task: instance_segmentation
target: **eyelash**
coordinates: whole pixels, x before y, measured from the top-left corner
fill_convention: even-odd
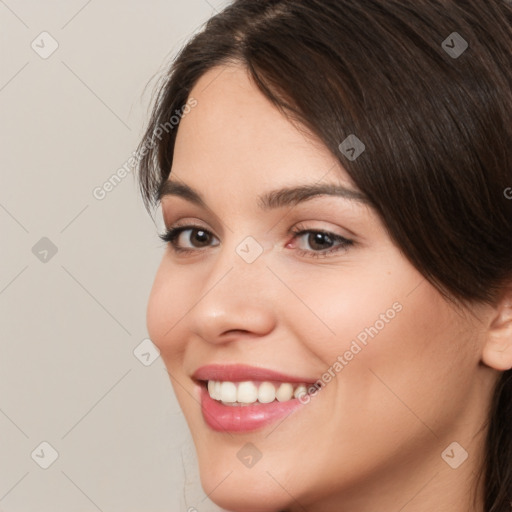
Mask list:
[[[337,253],[342,251],[346,251],[350,246],[354,245],[354,241],[328,231],[319,229],[304,229],[298,226],[289,230],[289,235],[294,235],[294,239],[306,234],[320,234],[327,235],[334,243],[338,242],[338,245],[326,250],[319,251],[296,249],[300,256],[319,258],[323,258],[333,253]],[[183,226],[177,225],[166,230],[163,234],[159,234],[159,238],[170,245],[174,252],[181,254],[188,254],[197,252],[202,250],[201,248],[195,249],[179,247],[176,243],[177,239],[182,232],[190,230],[199,230],[204,232],[213,237],[211,232],[201,226],[188,224]]]

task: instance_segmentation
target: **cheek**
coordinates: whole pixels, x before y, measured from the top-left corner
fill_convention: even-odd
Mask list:
[[[283,304],[288,304],[284,310],[290,320],[289,324],[293,325],[296,337],[307,343],[309,350],[320,356],[324,363],[328,364],[336,360],[337,356],[352,348],[357,351],[352,342],[356,341],[363,349],[374,338],[382,338],[391,325],[401,316],[403,317],[407,295],[421,279],[416,272],[412,272],[407,267],[398,269],[395,261],[386,266],[370,261],[362,263],[352,261],[339,268],[317,268],[310,272],[298,271],[294,273],[288,269],[280,268],[280,274],[301,301],[283,292]]]
[[[455,421],[470,397],[472,390],[468,385],[477,367],[478,355],[471,341],[468,327],[430,285],[423,283],[421,287],[412,294],[400,298],[401,309],[389,322],[376,323],[374,314],[352,339],[361,349],[342,372],[343,378],[339,381],[345,406],[355,414],[363,414],[368,421],[380,418],[383,435],[398,446],[398,439],[393,438],[393,432],[408,432],[408,436],[424,435],[429,439],[432,432],[442,432]],[[365,343],[359,342],[360,334],[364,334]],[[365,404],[365,409],[361,410],[361,404]]]
[[[369,421],[375,420],[376,411],[396,410],[396,417],[402,419],[410,414],[409,408],[424,412],[435,425],[447,420],[440,417],[444,411],[455,412],[461,399],[469,393],[467,383],[478,364],[477,344],[471,339],[470,327],[441,296],[417,271],[404,263],[385,267],[369,265],[357,272],[341,269],[335,279],[329,272],[317,273],[314,279],[295,280],[294,289],[299,297],[304,297],[310,311],[300,305],[294,306],[295,333],[325,365],[323,377],[328,395],[340,405],[339,410],[350,410],[353,418],[363,414],[360,404],[366,404]]]
[[[185,272],[171,268],[167,262],[165,255],[155,277],[148,301],[146,313],[146,320],[147,328],[150,338],[159,349],[164,360],[167,364],[169,354],[175,356],[177,352],[183,352],[187,340],[183,330],[186,323],[182,321],[186,316],[193,303],[192,299],[194,295],[194,281],[189,278]]]

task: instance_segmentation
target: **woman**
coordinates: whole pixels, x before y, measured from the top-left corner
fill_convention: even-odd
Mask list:
[[[161,204],[167,231],[160,236],[168,243],[148,301],[147,324],[151,338],[160,350],[195,443],[204,492],[217,504],[231,511],[385,512],[434,510],[504,512],[512,508],[512,204],[508,193],[512,184],[512,5],[506,0],[235,0],[184,47],[161,86],[140,151],[140,182],[147,207]]]

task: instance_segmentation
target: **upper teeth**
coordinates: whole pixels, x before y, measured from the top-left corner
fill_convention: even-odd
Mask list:
[[[221,401],[226,404],[232,404],[236,403],[249,404],[257,401],[261,403],[268,403],[272,402],[276,399],[281,402],[289,400],[293,397],[297,397],[307,392],[306,386],[302,384],[281,383],[277,388],[273,383],[265,381],[266,382],[256,383],[252,381],[235,382],[225,381],[214,381],[210,380],[208,383],[208,391],[211,398],[217,400]]]

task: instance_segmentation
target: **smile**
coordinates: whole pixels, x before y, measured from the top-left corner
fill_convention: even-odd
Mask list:
[[[202,416],[207,426],[216,432],[245,432],[257,430],[284,418],[304,405],[300,398],[308,393],[308,386],[314,381],[310,379],[287,375],[274,371],[261,368],[242,365],[209,365],[198,369],[193,375],[200,397]]]

